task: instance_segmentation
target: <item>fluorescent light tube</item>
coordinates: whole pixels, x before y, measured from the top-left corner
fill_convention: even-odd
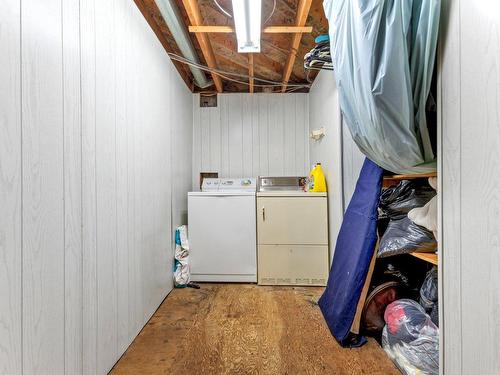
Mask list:
[[[232,0],[233,15],[234,19],[239,53],[260,53],[261,24],[261,0]]]

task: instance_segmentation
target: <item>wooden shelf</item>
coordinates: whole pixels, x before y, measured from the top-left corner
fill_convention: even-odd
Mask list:
[[[414,174],[408,174],[390,175],[384,176],[384,179],[395,180],[400,180],[413,179],[422,178],[437,177],[437,172],[430,172],[432,173]]]
[[[401,180],[405,180],[422,178],[437,177],[437,172],[430,172],[432,173],[416,174],[409,174],[391,175],[387,175],[383,177],[383,187],[389,187],[400,182]]]
[[[438,258],[437,253],[428,253],[418,252],[414,252],[409,254],[411,255],[427,262],[431,263],[435,265],[438,265]]]

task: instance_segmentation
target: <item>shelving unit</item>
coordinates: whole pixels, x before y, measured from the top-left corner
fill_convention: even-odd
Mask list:
[[[416,252],[412,252],[414,253],[410,253],[410,255],[430,263],[434,265],[438,265],[438,258],[437,253],[430,253]]]
[[[410,174],[388,175],[383,177],[383,187],[389,187],[400,182],[401,180],[405,180],[422,178],[437,177],[437,172],[430,172],[432,173],[414,174]],[[430,263],[436,265],[438,264],[438,258],[436,253],[431,253],[415,252],[410,254],[411,255],[422,260]]]

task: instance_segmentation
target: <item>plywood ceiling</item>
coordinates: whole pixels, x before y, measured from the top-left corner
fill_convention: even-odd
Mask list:
[[[286,70],[287,62],[292,51],[294,35],[298,42],[298,46],[295,60],[290,69],[288,84],[307,84],[307,74],[303,66],[303,56],[315,46],[314,37],[328,32],[328,24],[320,0],[277,0],[275,12],[263,27],[272,26],[295,26],[297,21],[297,14],[300,10],[300,6],[308,8],[310,4],[305,21],[305,26],[312,26],[312,32],[300,34],[286,33],[262,33],[261,44],[261,53],[255,54],[251,57],[247,54],[241,54],[237,52],[237,42],[235,33],[209,33],[205,34],[213,51],[218,68],[225,71],[248,75],[251,71],[249,64],[253,58],[253,76],[279,82],[283,82]],[[189,3],[193,3],[198,6],[203,25],[234,26],[233,19],[225,15],[216,5],[213,0],[201,0],[197,1],[183,0],[170,0],[175,2],[183,19],[186,30],[192,24],[188,12],[192,12]],[[166,50],[174,54],[182,55],[159,10],[154,0],[134,0]],[[215,85],[208,88],[200,89],[194,85],[192,75],[187,66],[177,62],[173,62],[191,91],[250,92],[249,85],[240,84],[223,79],[218,89]],[[202,64],[207,65],[204,54],[195,33],[189,33],[193,45]],[[273,0],[263,0],[262,12],[263,22],[271,13],[273,6]],[[282,92],[284,87],[288,90],[292,89],[298,92],[308,92],[307,88],[297,90],[288,86],[280,86],[272,88],[273,92]],[[219,0],[219,4],[231,13],[231,0]],[[253,92],[262,92],[263,88],[255,86]],[[309,79],[314,79],[315,73],[311,72]],[[207,78],[212,80],[211,74],[207,72]],[[256,80],[256,84],[261,83]]]

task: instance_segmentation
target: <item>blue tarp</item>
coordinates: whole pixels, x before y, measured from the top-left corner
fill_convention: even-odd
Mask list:
[[[334,256],[327,286],[319,301],[320,308],[332,334],[343,346],[359,346],[367,342],[363,337],[355,342],[349,341],[349,334],[360,296],[374,251],[377,239],[377,231],[378,207],[381,190],[383,169],[366,158],[359,176],[354,194],[345,213],[342,225],[337,239]]]

